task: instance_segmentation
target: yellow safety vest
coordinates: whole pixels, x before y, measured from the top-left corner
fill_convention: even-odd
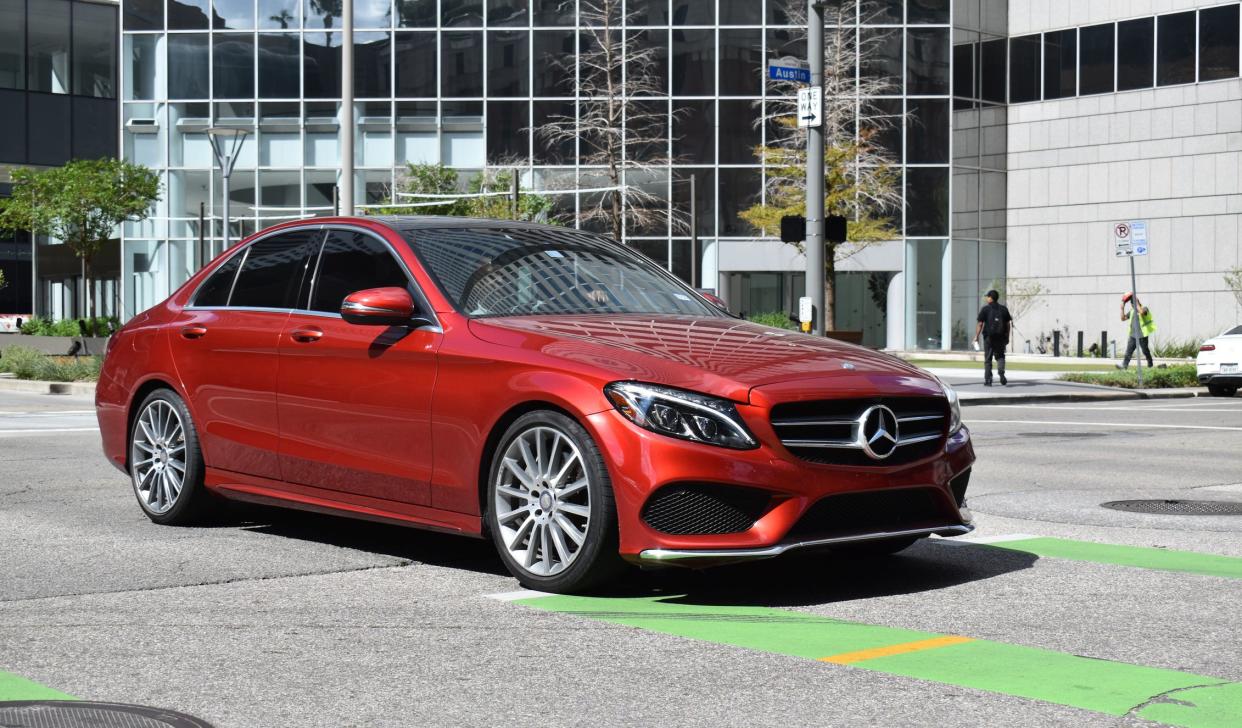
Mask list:
[[[1154,322],[1154,318],[1148,308],[1145,314],[1140,315],[1139,322],[1141,334],[1142,338],[1149,338],[1156,330],[1156,326]],[[1133,336],[1133,327],[1132,322],[1133,306],[1126,316],[1127,330],[1127,334]]]

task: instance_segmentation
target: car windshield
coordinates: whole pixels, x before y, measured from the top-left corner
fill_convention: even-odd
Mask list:
[[[653,263],[617,244],[579,231],[535,228],[488,229],[484,228],[418,229],[406,232],[406,239],[442,289],[460,311],[472,317],[589,314],[673,314],[703,316],[724,315]]]
[[[1242,326],[1238,326],[1222,334],[1227,336],[1242,335]]]

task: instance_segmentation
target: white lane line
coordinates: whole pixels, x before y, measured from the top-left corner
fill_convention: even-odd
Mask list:
[[[969,419],[965,421],[968,425],[979,424],[1006,424],[1029,425],[1049,425],[1066,426],[1105,427],[1122,430],[1139,428],[1158,429],[1178,429],[1224,431],[1242,431],[1242,427],[1195,425],[1145,424],[1125,422],[1099,422],[1065,421],[1021,420],[1001,420]]]
[[[39,432],[99,432],[98,427],[46,427],[46,429],[32,430],[7,430],[0,428],[0,435],[30,435],[39,434]]]
[[[6,417],[10,416],[21,417],[32,417],[62,415],[92,415],[96,414],[96,410],[70,410],[68,411],[36,411],[6,412],[0,411],[0,417]]]
[[[1040,405],[1036,404],[1016,405],[984,405],[983,407],[1023,409],[1038,409],[1060,411],[1135,411],[1142,412],[1165,411],[1184,411],[1188,414],[1196,414],[1200,412],[1242,412],[1242,408],[1228,407],[1220,405],[1195,407],[1188,410],[1185,406],[1163,405],[1155,405],[1146,407],[1138,406],[1076,406]]]
[[[1201,486],[1196,490],[1214,491],[1219,492],[1238,493],[1242,493],[1242,483],[1236,484],[1228,484],[1208,486]]]
[[[1003,535],[978,537],[955,537],[951,538],[935,539],[936,543],[942,543],[947,545],[978,544],[985,544],[998,543],[1031,539],[1040,537],[1026,534],[1007,534]]]
[[[550,593],[531,590],[520,590],[517,591],[485,595],[488,598],[504,602],[508,602],[547,596],[554,596]]]

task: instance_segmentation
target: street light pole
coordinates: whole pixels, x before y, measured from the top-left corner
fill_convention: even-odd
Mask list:
[[[807,262],[806,281],[807,295],[811,300],[813,308],[813,334],[824,337],[826,331],[825,310],[825,239],[824,193],[825,181],[824,158],[824,126],[811,126],[807,128],[806,189],[806,256]],[[822,0],[808,0],[808,60],[811,75],[810,84],[812,88],[822,86],[824,65],[824,28]],[[814,114],[822,117],[822,108]]]
[[[356,214],[354,198],[354,138],[355,134],[354,111],[354,47],[353,36],[354,4],[353,0],[342,0],[342,71],[341,158],[342,165],[339,198],[342,215],[351,216]]]
[[[249,132],[244,129],[232,127],[214,127],[207,130],[217,162],[221,168],[222,182],[223,251],[228,249],[230,240],[230,177],[239,155],[244,140]]]

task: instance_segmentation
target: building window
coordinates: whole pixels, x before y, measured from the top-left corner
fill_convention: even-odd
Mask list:
[[[442,34],[441,69],[442,97],[478,97],[483,95],[482,62],[483,41],[481,32],[455,32]]]
[[[1110,23],[1082,28],[1080,32],[1080,91],[1083,95],[1113,92],[1115,71],[1115,25]]]
[[[948,101],[929,99],[911,99],[908,104],[908,141],[907,164],[949,164],[950,111]]]
[[[25,88],[25,0],[0,0],[0,88],[21,89]]]
[[[218,30],[246,30],[255,28],[255,7],[252,0],[214,0],[213,27]]]
[[[392,37],[390,33],[382,32],[359,32],[354,35],[355,66],[354,71],[355,95],[359,98],[391,98],[393,91],[391,77],[392,51]]]
[[[1199,43],[1199,81],[1208,81],[1238,77],[1239,71],[1239,4],[1229,6],[1200,10]]]
[[[102,98],[116,98],[117,18],[116,8],[84,3],[75,3],[73,15],[73,42],[74,94]]]
[[[528,13],[527,0],[488,0],[487,7],[487,24],[492,27],[524,27],[528,25]]]
[[[308,33],[303,34],[304,95],[308,98],[340,98],[342,34],[338,32]]]
[[[259,97],[267,99],[295,99],[301,96],[300,85],[301,60],[299,50],[299,36],[295,34],[269,34],[259,34],[259,53],[258,57],[259,81]]]
[[[986,103],[1004,104],[1006,100],[1007,61],[1006,57],[1007,43],[1005,39],[998,39],[982,42],[980,51],[981,55],[979,64],[981,97]]]
[[[529,78],[530,34],[526,31],[491,31],[487,33],[488,53],[488,92],[489,96],[510,97],[523,97],[529,95]]]
[[[949,231],[948,211],[949,203],[949,169],[945,167],[908,167],[906,171],[906,234],[910,236],[932,236],[947,235]]]
[[[70,93],[70,3],[65,0],[42,0],[29,6],[27,34],[29,46],[27,56],[27,81],[29,90],[52,93],[65,94]]]
[[[912,24],[948,24],[950,20],[950,0],[908,0],[908,6],[907,10],[908,16],[907,23]]]
[[[168,0],[168,29],[173,30],[194,30],[205,29],[209,28],[210,6],[210,0]]]
[[[677,96],[706,96],[715,94],[715,32],[711,30],[676,30],[673,34],[673,53],[672,86],[673,94]]]
[[[1196,82],[1195,55],[1195,12],[1177,13],[1158,17],[1157,50],[1157,85],[1161,86]]]
[[[300,26],[300,12],[298,0],[258,0],[258,24],[261,29],[297,30]]]
[[[168,93],[170,99],[204,99],[209,97],[208,78],[209,65],[208,38],[207,34],[178,34],[168,36],[168,66],[169,70]]]
[[[1117,91],[1149,88],[1153,85],[1154,33],[1154,18],[1142,18],[1119,23],[1117,30]]]
[[[1037,34],[1010,39],[1010,103],[1019,103],[1039,100],[1041,92],[1041,74],[1040,70],[1041,36]]]
[[[123,26],[125,30],[141,31],[146,30],[162,30],[164,26],[164,0],[127,0],[124,4],[124,11]]]
[[[442,26],[447,27],[459,26],[476,27],[482,26],[482,0],[441,0]]]
[[[428,32],[413,32],[411,33],[397,33],[396,38],[396,86],[397,97],[413,97],[432,98],[436,96],[438,60],[436,34]]]
[[[1075,29],[1044,33],[1044,99],[1052,99],[1076,96],[1077,50],[1077,33]]]
[[[951,94],[949,69],[951,52],[949,33],[948,29],[932,28],[908,30],[907,35],[907,68],[905,93],[909,95],[947,95]]]
[[[254,36],[250,34],[215,34],[213,38],[214,96],[218,98],[233,99],[254,98]]]

